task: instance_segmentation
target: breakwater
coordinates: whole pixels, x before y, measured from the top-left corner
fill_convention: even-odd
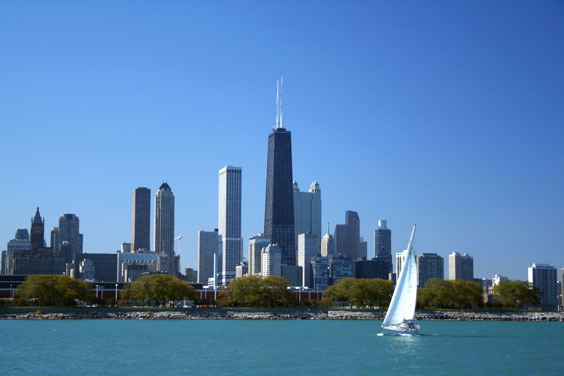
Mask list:
[[[383,320],[386,311],[376,310],[372,311],[338,310],[248,310],[243,311],[224,309],[193,309],[177,311],[143,311],[97,310],[66,310],[59,312],[18,312],[8,311],[0,312],[0,320],[59,320],[94,319],[149,320],[280,320]],[[420,320],[493,321],[564,321],[564,312],[532,312],[510,311],[418,311],[415,317]]]

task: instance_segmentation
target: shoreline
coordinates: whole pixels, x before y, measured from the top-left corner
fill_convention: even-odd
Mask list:
[[[117,309],[98,309],[78,310],[66,309],[57,311],[50,308],[53,312],[31,312],[18,312],[14,310],[0,310],[0,320],[78,320],[83,319],[146,320],[383,320],[386,312],[382,311],[328,310],[277,310],[259,309],[247,311],[243,311],[224,309],[189,309],[180,311],[168,310],[137,310],[131,311]],[[542,321],[560,322],[564,321],[564,312],[558,312],[480,311],[425,311],[416,312],[416,319],[421,321],[432,320],[461,321]]]

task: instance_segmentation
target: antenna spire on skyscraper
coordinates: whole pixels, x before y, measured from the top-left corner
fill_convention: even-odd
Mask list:
[[[280,82],[280,89],[279,108],[279,126],[280,128],[284,128],[283,123],[283,78],[281,75]]]
[[[276,105],[276,124],[275,129],[282,128],[283,128],[283,99],[282,101],[283,93],[283,77],[281,77],[280,80],[277,80],[277,84]]]
[[[279,107],[280,100],[279,99],[279,94],[280,84],[278,79],[277,81],[277,85],[276,102],[276,124],[275,129],[278,129],[279,127],[280,114]]]

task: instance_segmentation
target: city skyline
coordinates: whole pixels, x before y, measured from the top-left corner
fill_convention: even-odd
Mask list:
[[[217,170],[226,164],[240,166],[246,171],[242,189],[242,234],[245,251],[250,237],[263,231],[264,191],[268,136],[275,124],[275,80],[283,73],[285,80],[284,123],[292,133],[293,178],[302,183],[317,180],[323,188],[323,223],[340,224],[345,210],[359,212],[361,237],[368,240],[368,258],[373,256],[373,234],[379,219],[387,219],[392,232],[392,255],[404,248],[412,223],[419,224],[414,250],[448,256],[452,251],[473,255],[475,276],[491,278],[495,273],[526,281],[527,267],[538,262],[562,268],[562,248],[558,235],[564,212],[561,139],[564,74],[563,4],[491,3],[485,15],[482,7],[469,4],[413,4],[406,6],[360,3],[347,6],[313,2],[300,7],[246,6],[174,5],[174,11],[148,6],[108,8],[75,4],[64,8],[39,4],[32,10],[11,3],[0,5],[0,33],[7,58],[0,61],[2,75],[0,124],[4,137],[0,138],[0,176],[5,183],[0,189],[3,211],[0,215],[0,240],[3,250],[18,228],[29,228],[29,217],[39,205],[46,230],[57,226],[57,219],[66,212],[79,216],[84,253],[115,252],[122,242],[131,242],[131,191],[144,185],[155,192],[164,180],[176,188],[175,235],[182,235],[181,267],[196,266],[197,231],[217,228]],[[274,10],[296,26],[286,31],[274,30],[270,21]],[[62,161],[66,164],[65,175],[59,174]]]

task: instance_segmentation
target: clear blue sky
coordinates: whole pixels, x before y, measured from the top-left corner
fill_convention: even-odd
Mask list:
[[[184,236],[181,267],[196,267],[197,230],[217,228],[218,170],[227,164],[243,167],[243,228],[245,255],[248,237],[263,230],[267,137],[274,124],[276,79],[285,76],[285,126],[292,131],[294,176],[303,190],[316,178],[322,188],[323,222],[343,223],[345,209],[359,211],[362,236],[369,241],[369,256],[373,255],[373,233],[379,218],[387,218],[392,229],[394,252],[405,248],[412,223],[418,223],[415,251],[437,252],[446,258],[451,251],[467,252],[474,257],[475,275],[491,278],[495,273],[526,280],[526,268],[536,261],[564,268],[564,145],[564,3],[560,1],[476,1],[334,2],[330,1],[250,2],[119,1],[81,2],[0,2],[0,245],[13,238],[17,228],[27,227],[37,205],[46,220],[46,239],[62,213],[78,214],[86,252],[113,252],[130,239],[131,193],[136,186],[148,186],[154,194],[163,180],[169,183],[176,197],[176,233]]]

